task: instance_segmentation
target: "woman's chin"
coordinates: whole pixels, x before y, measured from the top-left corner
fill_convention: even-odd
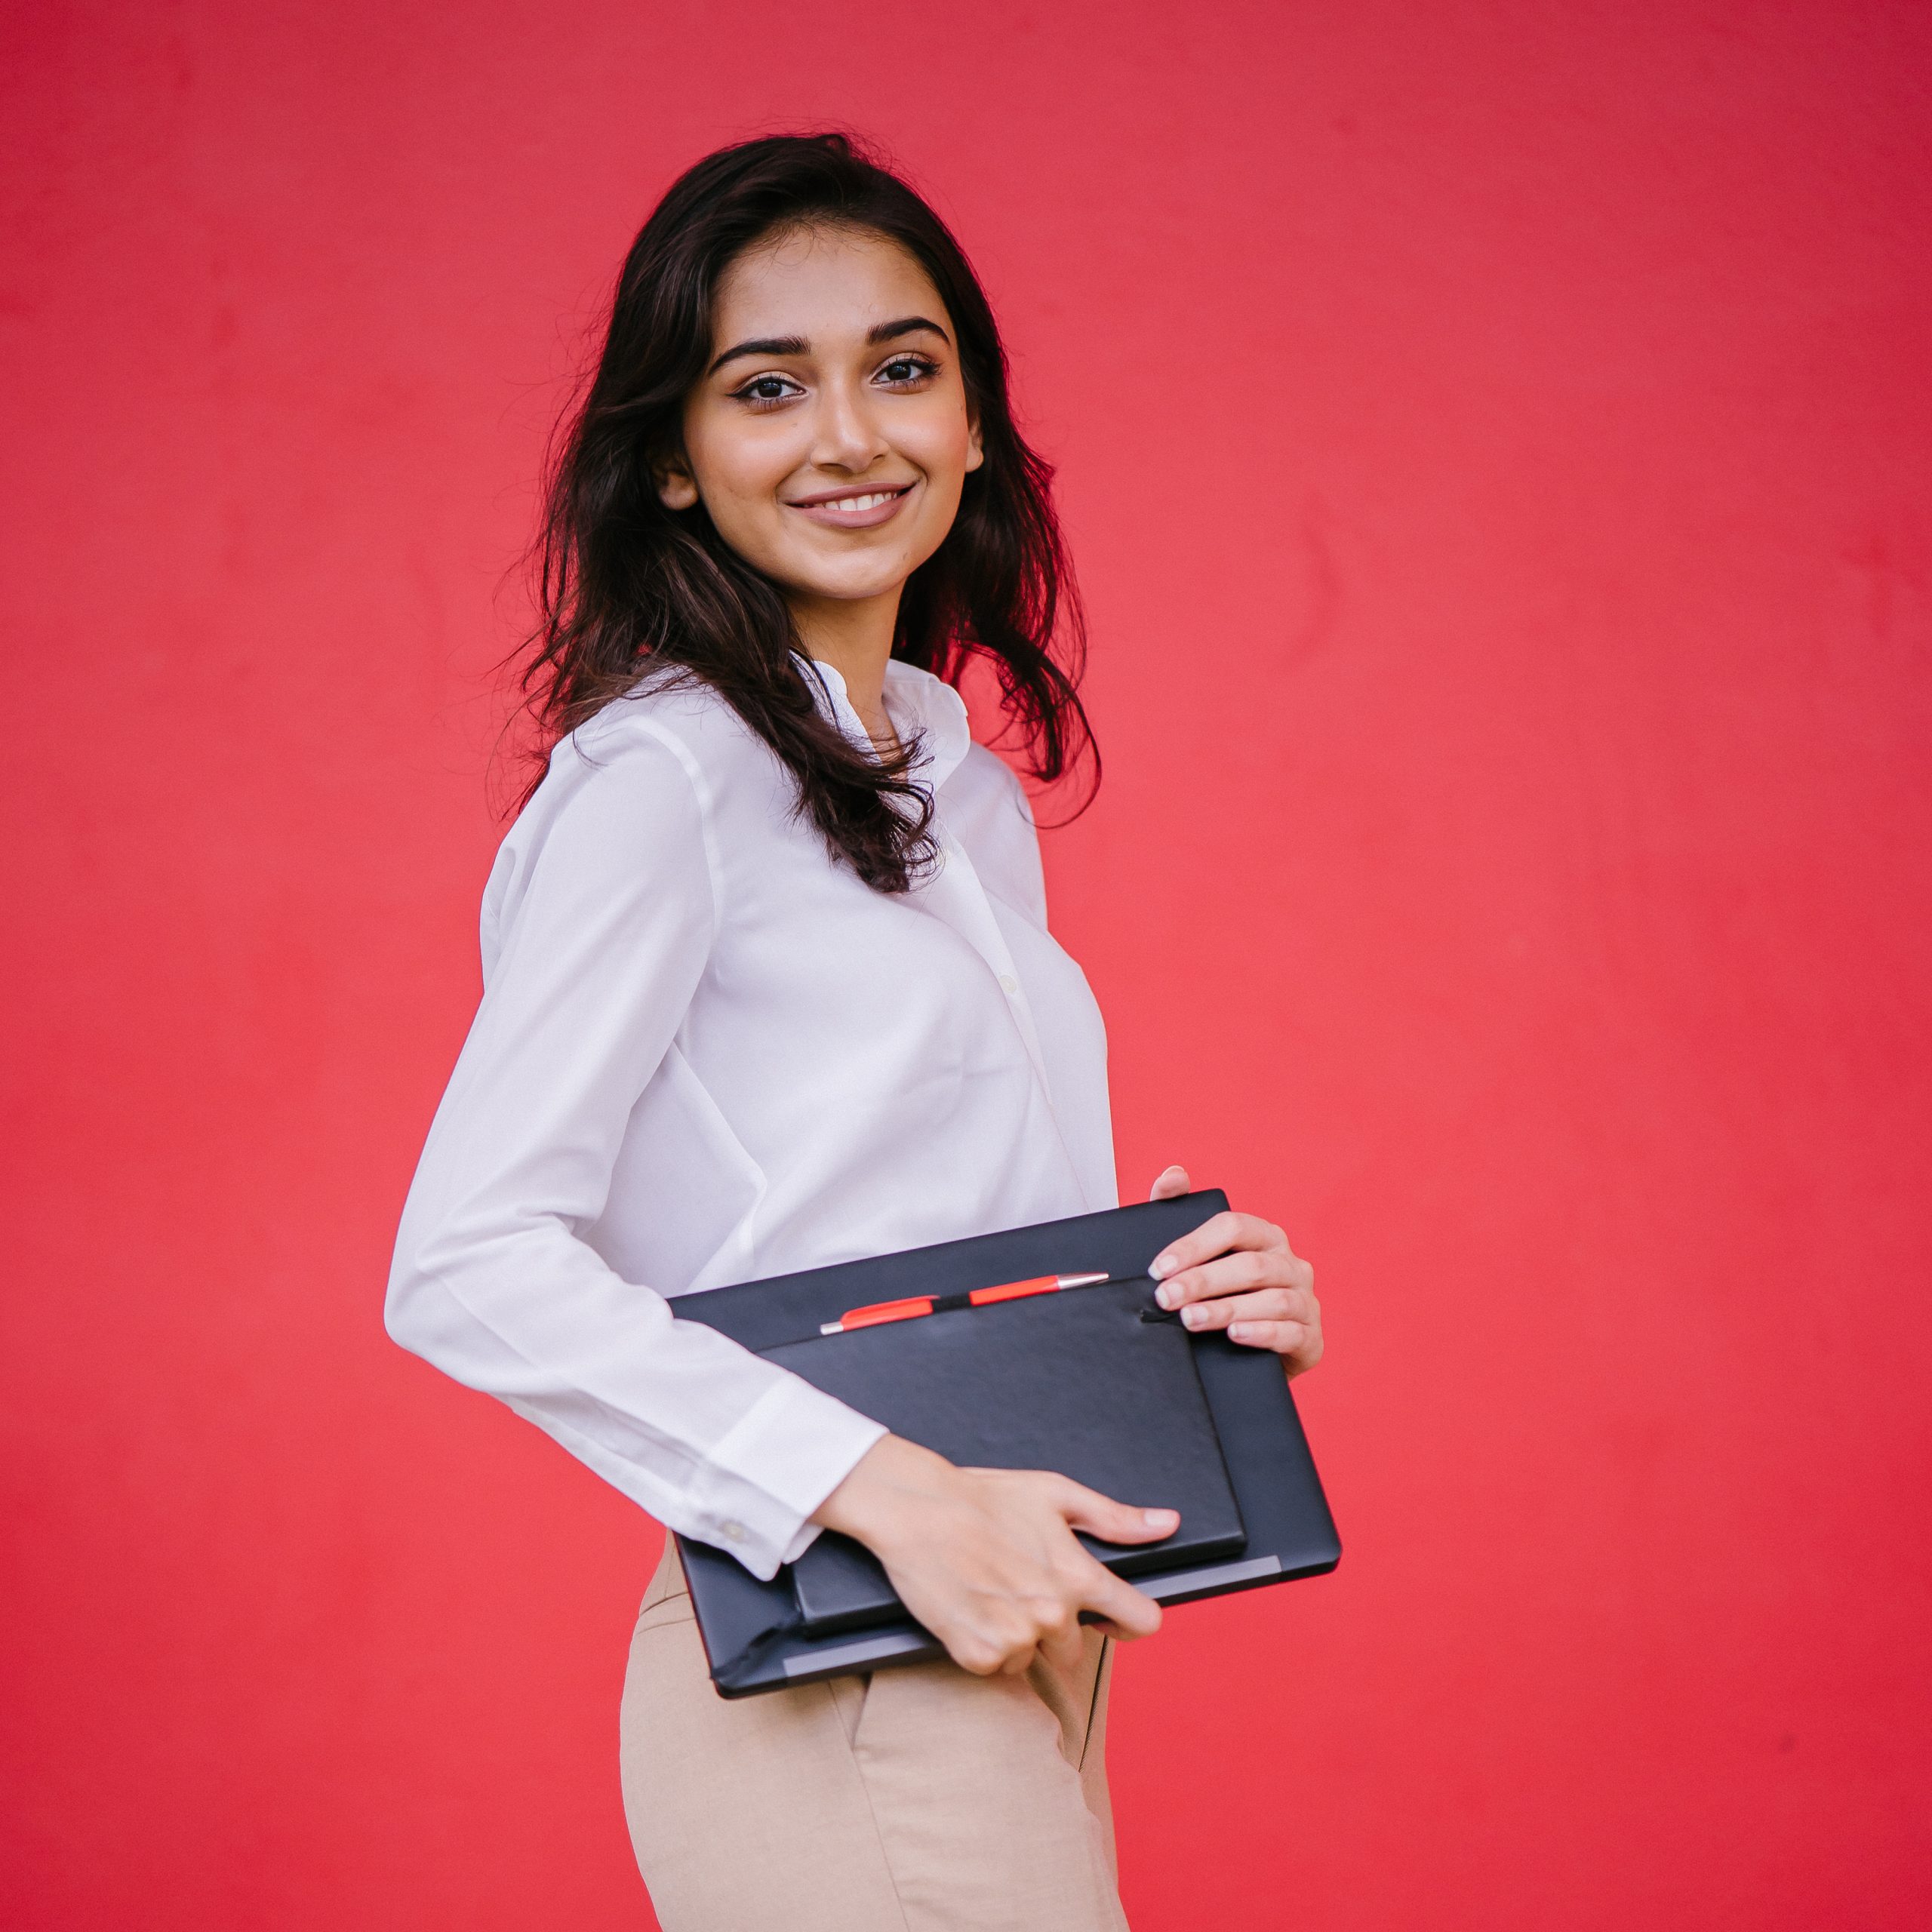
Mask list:
[[[782,580],[792,595],[823,602],[862,603],[899,592],[917,564],[901,554],[875,558],[853,558],[837,560],[830,565],[814,559],[814,567],[787,572]]]

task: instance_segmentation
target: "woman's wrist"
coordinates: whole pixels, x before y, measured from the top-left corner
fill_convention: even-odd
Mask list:
[[[891,1541],[895,1530],[928,1510],[956,1473],[954,1466],[935,1453],[902,1438],[889,1434],[877,1441],[810,1516],[811,1521],[851,1537],[876,1550],[881,1540]]]

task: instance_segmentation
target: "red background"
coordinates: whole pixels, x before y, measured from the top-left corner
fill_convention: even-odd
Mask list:
[[[1171,1158],[1284,1221],[1317,1262],[1332,1324],[1303,1405],[1349,1546],[1335,1577],[1178,1612],[1120,1671],[1113,1751],[1136,1927],[1903,1927],[1927,1921],[1928,14],[1900,5],[30,6],[0,59],[5,168],[11,1198],[1,1340],[9,1530],[1,1916],[11,1925],[153,1928],[642,1925],[621,1823],[615,1709],[628,1629],[657,1531],[532,1429],[392,1349],[380,1298],[395,1215],[475,993],[474,911],[499,827],[489,810],[490,666],[515,637],[516,552],[544,435],[601,290],[656,195],[691,159],[733,137],[822,120],[884,140],[957,223],[1001,311],[1038,441],[1061,466],[1096,637],[1091,693],[1110,776],[1100,802],[1048,845],[1059,925],[1111,1020],[1122,1181],[1131,1191]]]

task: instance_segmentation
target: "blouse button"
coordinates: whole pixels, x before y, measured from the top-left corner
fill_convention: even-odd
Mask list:
[[[719,1532],[728,1541],[737,1543],[743,1541],[747,1534],[744,1524],[735,1520],[726,1520],[718,1525]]]
[[[1020,990],[1017,980],[1011,975],[1001,975],[998,983],[1003,991],[1010,997],[1017,996]]]

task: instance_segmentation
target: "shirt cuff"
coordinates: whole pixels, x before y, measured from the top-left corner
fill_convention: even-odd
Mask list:
[[[706,1453],[705,1470],[691,1485],[687,1503],[694,1521],[685,1532],[724,1549],[761,1580],[770,1580],[782,1564],[796,1560],[816,1538],[820,1527],[806,1520],[888,1429],[797,1377],[787,1374],[745,1413],[724,1438]]]

